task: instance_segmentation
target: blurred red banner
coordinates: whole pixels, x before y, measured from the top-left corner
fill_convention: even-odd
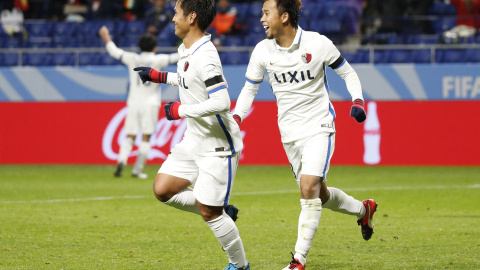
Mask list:
[[[480,165],[480,126],[474,116],[480,105],[480,101],[405,101],[397,102],[383,101],[366,103],[367,115],[366,123],[359,124],[349,116],[351,101],[333,102],[337,117],[335,121],[337,132],[335,150],[331,164],[360,165]],[[9,102],[0,104],[0,164],[115,164],[120,144],[126,135],[123,126],[126,110],[124,102]],[[245,145],[240,163],[244,165],[289,165],[280,140],[276,116],[277,110],[275,101],[260,101],[253,104],[251,112],[241,125]],[[161,109],[156,131],[151,140],[152,147],[147,164],[161,164],[173,145],[181,141],[186,125],[185,120],[167,121]],[[137,141],[131,154],[131,163],[136,155]]]

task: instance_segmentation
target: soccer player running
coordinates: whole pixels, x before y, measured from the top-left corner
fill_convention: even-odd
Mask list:
[[[150,81],[178,86],[181,101],[169,102],[164,106],[167,119],[172,120],[186,118],[187,126],[183,140],[173,147],[165,162],[161,166],[154,182],[154,193],[158,200],[173,207],[201,215],[221,244],[229,259],[229,264],[225,269],[231,270],[240,269],[250,269],[239,233],[235,223],[237,209],[232,209],[228,204],[243,144],[239,127],[233,118],[230,109],[231,103],[218,52],[211,41],[211,35],[206,33],[216,14],[215,0],[178,0],[175,6],[175,14],[173,20],[175,24],[175,35],[184,40],[178,49],[180,55],[176,73],[158,71],[149,67],[135,67],[143,81]],[[233,212],[229,214],[225,213],[224,208]]]
[[[298,225],[298,236],[292,261],[285,269],[305,270],[307,255],[310,249],[320,221],[322,207],[338,212],[356,216],[361,227],[363,238],[369,240],[373,232],[372,216],[377,206],[374,200],[359,201],[340,190],[326,185],[327,175],[335,143],[335,112],[329,98],[329,90],[326,74],[326,67],[330,67],[343,78],[352,97],[353,103],[350,114],[359,124],[365,120],[366,114],[363,107],[364,103],[360,81],[356,73],[328,38],[315,32],[305,31],[298,26],[299,15],[302,5],[300,0],[265,0],[263,7],[263,14],[260,20],[264,27],[267,38],[257,44],[252,54],[246,73],[246,82],[237,101],[234,118],[239,124],[250,108],[264,76],[265,69],[267,70],[270,83],[277,101],[278,111],[278,123],[283,145],[301,193],[301,209]]]
[[[179,56],[177,53],[171,54],[155,54],[157,42],[155,37],[150,34],[146,34],[140,37],[139,42],[139,46],[141,50],[140,54],[125,51],[117,47],[110,37],[109,31],[106,26],[102,26],[99,30],[99,34],[105,43],[107,51],[111,57],[121,61],[129,69],[129,88],[127,102],[128,109],[125,122],[125,130],[127,137],[121,145],[116,169],[114,173],[115,177],[121,177],[123,169],[127,164],[128,157],[133,148],[135,137],[142,130],[142,140],[138,148],[138,153],[136,161],[132,171],[132,176],[145,179],[149,176],[143,172],[150,148],[150,138],[155,129],[156,124],[158,120],[158,115],[160,104],[160,91],[157,84],[149,83],[142,84],[140,79],[133,68],[140,65],[148,65],[156,68],[161,69],[168,65],[177,63]]]

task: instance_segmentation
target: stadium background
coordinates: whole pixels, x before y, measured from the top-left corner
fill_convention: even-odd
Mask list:
[[[399,17],[363,17],[356,1],[311,1],[305,3],[300,24],[305,30],[315,30],[331,38],[358,73],[363,87],[369,119],[365,125],[357,125],[348,115],[351,102],[343,81],[329,69],[327,73],[331,96],[336,110],[337,143],[332,164],[358,165],[363,164],[400,165],[480,165],[478,136],[480,129],[474,118],[476,108],[480,107],[480,35],[456,36],[446,35],[461,18],[453,5],[434,0],[426,13]],[[117,45],[127,50],[138,50],[136,44],[145,27],[144,20],[115,19],[107,20],[87,20],[82,22],[43,20],[24,20],[21,34],[11,34],[3,26],[0,31],[0,164],[114,164],[120,142],[124,139],[123,122],[128,81],[126,68],[107,54],[97,33],[101,25],[108,26]],[[241,164],[288,164],[281,146],[276,121],[275,99],[265,76],[252,111],[241,127],[246,147],[242,154]],[[222,43],[219,50],[228,82],[233,107],[244,82],[244,74],[252,47],[265,36],[260,22],[261,2],[231,3],[237,8],[241,30],[234,35],[214,37]],[[160,164],[172,146],[181,139],[185,121],[168,122],[161,111],[153,142],[148,164]],[[177,41],[170,23],[158,36],[159,52],[175,52]],[[399,29],[378,29],[370,33],[361,33],[360,26],[378,19],[395,22]],[[164,102],[178,99],[177,90],[171,87],[162,87],[162,98]],[[476,23],[478,18],[474,14],[471,18]],[[176,67],[170,66],[168,71],[174,71]]]

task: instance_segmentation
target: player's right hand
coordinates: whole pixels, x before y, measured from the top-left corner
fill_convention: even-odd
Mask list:
[[[233,117],[236,123],[240,126],[241,121],[241,117],[239,115],[235,114],[234,113]]]
[[[137,71],[139,71],[139,75],[142,81],[142,83],[144,83],[148,81],[153,81],[151,82],[159,83],[160,72],[157,70],[149,67],[145,67],[141,66],[143,67],[136,67],[132,70]]]
[[[103,37],[105,36],[109,36],[109,32],[108,28],[104,25],[99,29],[99,36]]]

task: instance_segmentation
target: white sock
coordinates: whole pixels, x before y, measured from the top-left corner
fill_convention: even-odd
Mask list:
[[[298,235],[295,250],[296,253],[294,257],[300,261],[304,266],[306,263],[306,258],[308,253],[310,249],[315,235],[318,228],[321,217],[322,203],[318,197],[317,199],[300,199],[302,209],[299,217],[298,230]]]
[[[223,214],[217,218],[213,220],[207,222],[207,223],[220,243],[227,254],[229,258],[229,262],[238,268],[244,268],[246,265],[246,257],[242,241],[240,237],[238,229],[233,221],[224,211]]]
[[[175,195],[169,200],[163,203],[170,206],[171,206],[180,210],[181,210],[194,213],[200,215],[200,211],[195,197],[193,193],[193,189],[189,188],[186,188]]]
[[[148,155],[149,150],[150,152],[150,143],[148,142],[142,141],[140,144],[138,151],[138,154],[136,162],[132,171],[134,174],[138,174],[142,172],[146,162]]]
[[[329,200],[322,207],[338,212],[350,215],[354,215],[358,218],[362,218],[365,214],[366,210],[362,202],[348,195],[341,190],[333,187],[328,187],[330,195]]]
[[[120,148],[119,155],[117,162],[120,163],[122,162],[125,166],[127,163],[128,157],[133,147],[134,141],[134,140],[128,137],[127,137],[122,144]]]

